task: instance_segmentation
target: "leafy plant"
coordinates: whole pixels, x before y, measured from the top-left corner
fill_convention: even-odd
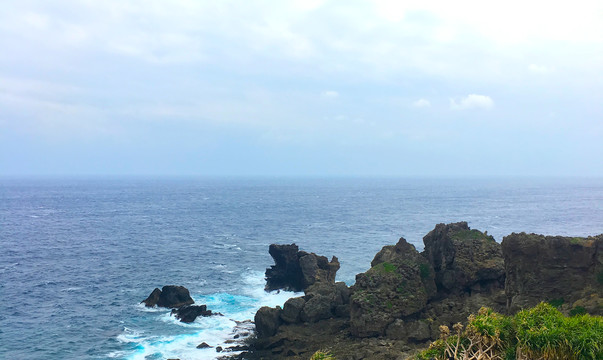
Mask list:
[[[465,360],[474,359],[492,360],[497,359],[520,360],[537,359],[550,360],[559,359],[576,360],[580,359],[595,360],[603,360],[603,318],[586,314],[566,317],[550,303],[542,303],[531,309],[523,310],[512,317],[500,315],[487,308],[481,308],[477,316],[471,315],[464,331],[461,324],[456,324],[453,328],[455,332],[452,336],[447,326],[440,326],[441,338],[430,345],[429,349],[419,354],[416,359],[461,359]]]
[[[318,350],[320,351],[315,352],[310,359],[311,360],[335,360],[335,358],[330,352],[322,350]]]

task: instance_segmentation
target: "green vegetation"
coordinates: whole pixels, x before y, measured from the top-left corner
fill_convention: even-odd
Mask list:
[[[587,313],[587,312],[585,308],[581,306],[577,306],[570,310],[569,315],[572,316],[583,315]]]
[[[397,267],[393,264],[387,262],[383,262],[385,263],[382,263],[383,271],[387,273],[395,272],[397,269]]]
[[[320,351],[315,352],[310,359],[311,360],[335,360],[335,358],[330,352],[322,350],[318,350]]]
[[[472,230],[461,230],[451,234],[451,237],[456,240],[462,241],[477,240],[483,240],[481,239],[489,240],[495,243],[495,239],[493,237],[481,232],[480,231],[475,229],[470,229]]]
[[[597,280],[600,285],[603,285],[603,270],[601,270],[597,275]]]
[[[460,323],[453,326],[454,334],[445,326],[440,326],[441,338],[432,343],[429,349],[417,355],[416,359],[422,360],[431,359],[481,359],[485,360],[498,359],[563,359],[574,360],[583,359],[598,360],[603,359],[603,317],[583,314],[570,317],[566,317],[549,303],[542,303],[531,309],[524,310],[513,316],[504,316],[485,308],[481,308],[477,316],[470,315],[466,329]]]
[[[552,299],[546,302],[556,308],[557,308],[561,307],[564,303],[566,301],[562,298],[558,298],[556,299]]]
[[[429,277],[430,276],[430,272],[429,265],[422,263],[423,264],[419,264],[419,268],[420,274],[421,279],[425,279]]]

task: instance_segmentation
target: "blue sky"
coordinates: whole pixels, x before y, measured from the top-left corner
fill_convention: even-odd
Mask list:
[[[147,0],[67,1],[22,1],[4,2],[0,22],[0,175],[119,175],[414,176],[603,176],[603,3],[596,1],[551,2],[417,1],[159,1]]]

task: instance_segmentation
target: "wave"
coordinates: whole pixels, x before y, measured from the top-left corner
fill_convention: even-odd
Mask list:
[[[301,294],[283,291],[269,293],[264,291],[265,278],[263,272],[255,271],[248,271],[241,275],[243,285],[240,295],[226,292],[219,292],[208,294],[192,294],[196,304],[206,304],[209,310],[223,314],[223,316],[198,317],[193,323],[183,323],[176,319],[167,309],[147,308],[140,304],[135,307],[149,317],[154,316],[157,323],[161,324],[158,333],[151,335],[140,329],[124,328],[123,332],[116,339],[130,349],[129,351],[114,351],[106,355],[112,358],[122,358],[132,360],[144,360],[174,358],[203,360],[208,359],[214,359],[225,354],[216,352],[215,348],[219,346],[226,348],[232,345],[226,342],[232,339],[235,334],[239,334],[239,341],[248,336],[254,326],[250,321],[261,306],[282,306],[287,299]],[[197,346],[204,342],[212,347],[198,350]],[[238,353],[231,351],[231,356]]]

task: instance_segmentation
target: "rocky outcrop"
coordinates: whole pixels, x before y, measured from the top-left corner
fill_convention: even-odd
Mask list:
[[[187,323],[192,323],[199,315],[204,317],[209,316],[218,315],[222,316],[222,313],[214,313],[210,310],[207,310],[207,305],[186,305],[172,310],[171,313],[178,319],[182,322]]]
[[[155,288],[148,298],[142,301],[148,307],[159,306],[157,307],[176,308],[193,304],[194,300],[190,296],[189,290],[183,286],[167,285],[160,290]]]
[[[577,237],[546,236],[533,234],[519,233],[514,233],[505,237],[502,242],[502,249],[505,263],[506,277],[505,289],[509,311],[514,312],[522,308],[531,307],[544,300],[570,309],[579,306],[594,314],[601,314],[603,310],[603,235],[585,238]]]
[[[156,306],[159,301],[160,296],[162,292],[159,288],[155,288],[149,296],[144,300],[140,303],[144,303],[146,307],[152,307]]]
[[[288,273],[305,292],[304,296],[288,300],[282,308],[262,308],[256,315],[257,340],[248,358],[297,359],[308,359],[314,351],[327,348],[340,359],[399,359],[412,354],[415,349],[438,337],[440,325],[449,325],[466,321],[467,316],[485,306],[501,313],[515,312],[523,307],[533,306],[542,301],[566,302],[560,308],[567,313],[576,309],[599,315],[603,309],[603,235],[586,238],[549,237],[531,234],[512,234],[504,238],[502,246],[485,233],[470,228],[466,222],[447,224],[439,224],[423,238],[424,250],[421,254],[402,237],[396,245],[385,246],[374,258],[368,271],[357,275],[355,285],[349,288],[342,283],[319,280],[310,285],[304,278],[301,262],[294,262],[301,252],[293,245],[283,245],[273,268],[276,274]],[[277,280],[289,288],[293,290],[292,282]],[[287,278],[279,275],[276,279]]]
[[[275,335],[278,328],[282,324],[281,315],[282,310],[278,305],[276,308],[272,308],[265,306],[259,309],[256,313],[254,319],[256,329],[256,333],[258,337],[267,337]]]
[[[478,230],[470,229],[466,221],[448,224],[439,224],[422,239],[425,246],[423,254],[433,267],[436,274],[435,279],[440,296],[476,291],[480,292],[503,288],[504,284],[505,270],[501,247],[492,237]]]
[[[167,285],[161,289],[157,288],[154,289],[147,299],[142,301],[147,307],[151,307],[155,306],[168,308],[172,309],[171,314],[184,323],[191,323],[199,316],[223,315],[219,313],[214,313],[210,310],[208,310],[206,305],[191,305],[195,302],[190,296],[189,290],[183,286]]]
[[[410,244],[402,237],[395,246],[386,246],[377,254],[371,264],[371,268],[367,272],[356,275],[356,283],[352,288],[350,315],[350,331],[352,335],[359,337],[380,336],[385,334],[387,326],[397,319],[415,314],[424,309],[428,301],[436,292],[433,268],[423,256]]]
[[[281,289],[298,292],[303,290],[315,283],[322,282],[333,284],[335,280],[336,273],[340,266],[338,259],[334,256],[330,262],[326,257],[302,251],[301,252],[296,244],[284,245],[271,244],[269,248],[269,252],[276,264],[266,270],[266,290],[269,291]]]

